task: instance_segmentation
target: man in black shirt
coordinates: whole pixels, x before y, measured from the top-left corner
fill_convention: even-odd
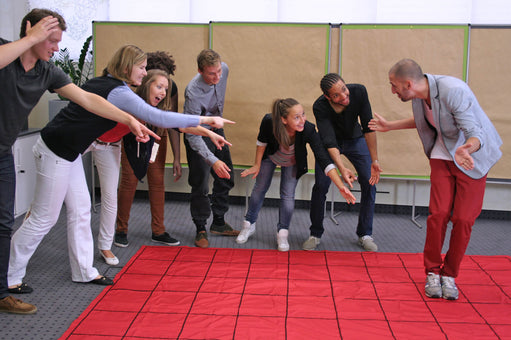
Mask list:
[[[377,247],[372,237],[372,229],[376,190],[375,185],[379,180],[379,175],[382,170],[378,162],[376,135],[367,125],[372,118],[371,108],[365,86],[358,84],[352,84],[346,85],[344,81],[338,74],[330,73],[323,77],[320,84],[323,94],[314,102],[313,111],[320,136],[332,159],[340,171],[344,181],[351,186],[353,181],[357,178],[352,171],[344,167],[340,155],[344,154],[356,169],[361,190],[361,199],[358,225],[356,232],[358,236],[360,245],[367,251],[377,251]],[[324,231],[323,223],[326,197],[330,184],[330,179],[319,169],[316,162],[315,183],[312,191],[310,217],[311,219],[310,236],[303,244],[303,250],[315,250]]]

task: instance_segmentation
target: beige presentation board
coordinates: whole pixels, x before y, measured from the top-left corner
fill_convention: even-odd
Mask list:
[[[347,83],[360,83],[366,86],[373,111],[380,114],[390,120],[412,117],[411,102],[402,103],[396,95],[392,94],[388,78],[388,71],[399,60],[405,58],[412,58],[418,62],[425,73],[440,74],[446,74],[463,79],[465,67],[468,30],[466,26],[400,25],[341,25],[341,74]],[[429,165],[416,130],[401,130],[377,134],[378,150],[380,162],[385,175],[429,176]]]
[[[489,172],[488,178],[511,178],[511,116],[510,112],[511,74],[511,64],[509,60],[511,53],[511,27],[472,27],[470,31],[470,45],[469,62],[468,83],[478,99],[480,104],[492,121],[499,133],[503,141],[501,149],[503,156],[495,166]]]
[[[226,134],[232,145],[233,164],[240,166],[252,166],[255,154],[255,143],[260,121],[263,115],[270,111],[273,100],[280,97],[294,97],[302,103],[309,119],[313,122],[312,104],[320,94],[319,81],[326,72],[339,72],[347,82],[360,83],[367,87],[373,111],[381,114],[390,119],[397,119],[411,116],[411,103],[403,103],[391,92],[388,80],[388,70],[397,61],[406,57],[416,59],[426,73],[451,75],[465,80],[468,68],[468,80],[482,106],[494,122],[504,141],[503,158],[490,172],[490,178],[511,178],[509,151],[509,142],[511,127],[509,116],[505,112],[507,89],[511,88],[509,65],[505,60],[510,48],[511,30],[504,28],[471,29],[465,25],[344,25],[310,24],[233,23],[181,24],[94,22],[95,74],[99,74],[117,48],[131,42],[146,51],[165,50],[174,55],[177,67],[175,79],[179,89],[179,107],[182,112],[184,88],[197,71],[196,56],[202,49],[210,46],[219,52],[230,67],[224,114],[226,118],[235,120],[238,124],[226,127]],[[415,130],[378,133],[379,155],[385,174],[410,177],[417,176],[429,176],[429,165]],[[186,164],[186,155],[182,146],[181,162]],[[309,154],[309,168],[313,169],[313,157]],[[167,162],[173,161],[169,151]]]
[[[196,56],[203,49],[209,47],[209,27],[205,24],[170,24],[146,23],[101,22],[93,22],[94,44],[95,70],[96,75],[100,74],[117,49],[126,44],[136,45],[146,52],[163,51],[169,52],[174,58],[176,66],[175,75],[172,77],[177,84],[181,97],[186,85],[197,72]],[[179,104],[182,109],[183,102],[181,99]]]
[[[178,24],[156,23],[114,22],[93,22],[95,61],[95,72],[98,76],[117,49],[126,44],[136,45],[146,52],[161,51],[169,52],[174,57],[176,68],[175,73],[172,77],[178,88],[178,111],[183,112],[184,91],[187,84],[197,73],[197,66],[196,57],[201,50],[209,47],[209,24]],[[181,163],[187,163],[184,145],[181,138],[180,156]],[[166,162],[171,164],[174,159],[170,145],[168,144]]]
[[[226,133],[233,145],[231,151],[234,165],[252,165],[255,157],[256,141],[261,119],[266,113],[270,113],[273,101],[278,98],[292,97],[298,100],[303,106],[308,119],[314,122],[312,104],[320,94],[319,82],[326,70],[328,53],[329,25],[299,24],[283,24],[213,23],[211,27],[212,33],[212,48],[220,53],[224,61],[228,63],[230,70],[224,112],[224,117],[236,121],[236,126],[227,128]],[[309,168],[314,169],[313,152],[309,152]]]

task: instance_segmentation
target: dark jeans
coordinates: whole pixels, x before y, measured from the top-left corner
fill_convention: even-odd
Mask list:
[[[186,138],[184,138],[189,169],[189,173],[188,182],[191,187],[190,210],[193,221],[198,228],[204,227],[211,213],[215,216],[223,217],[229,208],[229,191],[234,185],[233,175],[234,176],[232,161],[228,145],[226,145],[219,151],[209,138],[203,136],[203,139],[209,149],[217,158],[225,163],[230,168],[231,179],[226,179],[218,177],[212,169],[199,154],[192,150]],[[209,190],[209,173],[213,176],[214,181],[212,190],[211,201],[208,196]],[[212,130],[220,135],[224,136],[223,129]]]
[[[372,235],[372,230],[375,200],[376,187],[369,184],[369,180],[371,176],[371,166],[372,160],[364,137],[351,140],[344,140],[339,147],[340,153],[345,155],[355,168],[357,173],[358,179],[361,189],[361,194],[359,218],[356,232],[359,237],[367,235]],[[321,237],[324,231],[323,222],[325,210],[326,195],[330,186],[331,180],[325,174],[316,161],[315,174],[315,183],[312,190],[311,200],[310,217],[311,221],[310,234],[316,237]]]
[[[14,209],[15,187],[16,182],[14,162],[12,153],[0,155],[0,299],[1,299],[9,295],[8,290],[7,275],[9,263],[10,249],[11,234],[14,221]]]

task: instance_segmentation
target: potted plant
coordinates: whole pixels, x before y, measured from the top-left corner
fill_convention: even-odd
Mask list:
[[[49,61],[62,70],[71,78],[72,82],[78,86],[82,85],[93,76],[92,51],[91,47],[92,35],[85,40],[85,41],[81,50],[78,61],[73,60],[70,56],[70,51],[66,48],[60,49],[59,53],[53,56]],[[65,98],[59,95],[60,100],[49,100],[49,119],[51,120],[60,110],[68,104],[68,100]]]

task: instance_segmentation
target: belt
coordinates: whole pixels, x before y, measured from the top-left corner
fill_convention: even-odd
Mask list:
[[[96,143],[101,145],[110,146],[119,147],[119,144],[120,140],[115,142],[104,142],[98,139],[95,140]]]

